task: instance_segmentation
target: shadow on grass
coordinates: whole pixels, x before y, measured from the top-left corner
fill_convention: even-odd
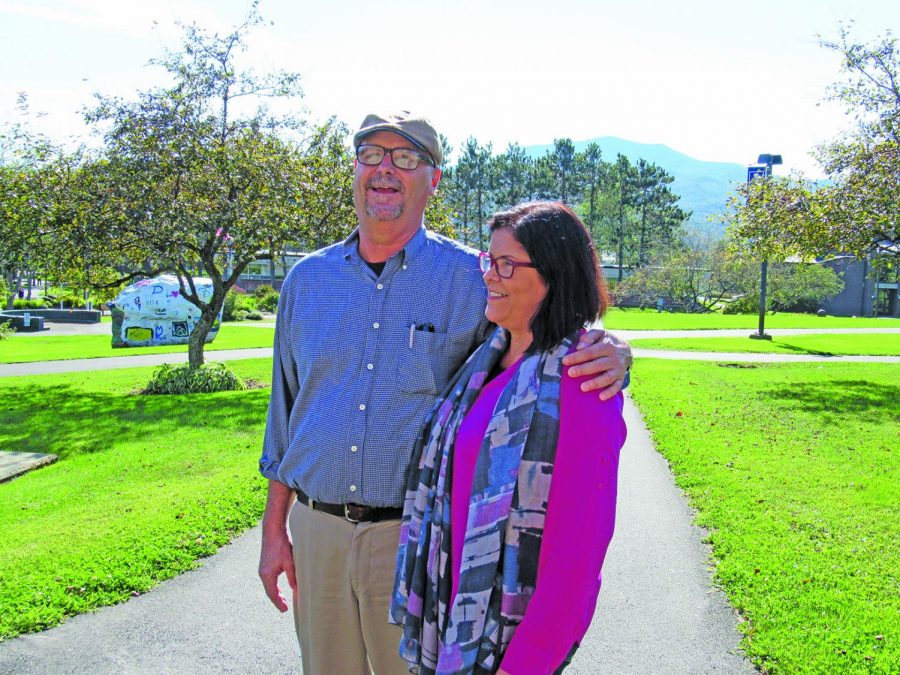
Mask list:
[[[807,348],[797,345],[781,341],[777,341],[776,344],[782,349],[792,353],[799,354],[821,356],[836,356],[833,352],[824,351],[820,350]]]
[[[145,396],[90,392],[67,384],[52,387],[36,388],[32,386],[10,387],[0,390],[0,450],[56,453],[62,459],[76,455],[107,450],[117,442],[145,439],[150,447],[155,437],[173,432],[180,428],[208,427],[213,434],[218,430],[248,428],[264,422],[269,393],[268,388],[223,394],[198,394],[186,396]]]
[[[862,417],[873,422],[883,422],[886,415],[897,419],[900,414],[900,386],[874,383],[866,380],[844,380],[826,382],[794,383],[775,386],[761,390],[760,396],[775,400],[785,408],[821,414],[827,417],[849,413]]]

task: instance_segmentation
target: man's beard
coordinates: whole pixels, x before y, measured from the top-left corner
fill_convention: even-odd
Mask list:
[[[366,215],[375,220],[383,221],[394,220],[398,220],[406,209],[406,201],[404,200],[397,204],[379,204],[370,202],[366,194]]]
[[[367,200],[366,209],[366,215],[377,221],[389,221],[398,220],[405,210],[405,203],[401,203],[391,207],[385,206],[378,206],[370,205]]]

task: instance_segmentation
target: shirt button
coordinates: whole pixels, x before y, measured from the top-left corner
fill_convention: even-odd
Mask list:
[[[405,263],[402,267],[403,270],[406,270],[407,269],[407,265]]]
[[[377,329],[381,326],[380,325],[378,322],[374,322],[373,324],[373,328],[376,329]]]
[[[354,485],[351,485],[349,489],[350,489],[351,492],[355,492],[357,489],[358,488]]]
[[[377,285],[377,289],[379,290],[383,289],[383,284],[379,283]]]
[[[356,445],[354,445],[350,447],[351,452],[357,452],[358,448]]]
[[[363,411],[366,409],[366,405],[364,404],[360,404],[359,406],[359,410],[362,411]]]
[[[367,369],[369,370],[373,370],[374,366],[372,363],[368,363],[370,364],[367,364]]]

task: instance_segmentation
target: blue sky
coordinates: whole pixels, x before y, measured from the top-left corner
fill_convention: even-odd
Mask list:
[[[763,152],[782,153],[786,170],[799,169],[818,176],[808,152],[818,143],[832,138],[850,123],[838,107],[822,102],[827,85],[839,78],[839,56],[818,46],[817,34],[835,38],[840,22],[854,21],[854,34],[861,42],[900,27],[900,2],[876,0],[762,0],[744,3],[707,0],[668,2],[589,0],[460,0],[453,2],[410,0],[306,2],[302,0],[262,0],[261,13],[275,24],[255,31],[246,58],[257,69],[281,68],[302,73],[309,115],[319,119],[334,115],[354,128],[368,111],[405,107],[425,112],[456,147],[470,134],[502,151],[511,140],[526,145],[547,143],[563,135],[577,140],[610,135],[647,143],[662,143],[699,159],[747,164]],[[35,123],[53,135],[85,135],[78,113],[97,91],[129,97],[137,90],[165,82],[160,71],[145,63],[180,44],[176,19],[224,31],[241,20],[249,4],[248,0],[0,0],[0,120],[13,119],[17,92],[27,92],[32,111],[47,113]]]

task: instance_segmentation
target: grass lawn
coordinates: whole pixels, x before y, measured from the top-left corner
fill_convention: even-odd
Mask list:
[[[198,558],[212,554],[236,534],[254,525],[264,510],[266,484],[257,471],[269,393],[268,388],[191,396],[144,396],[128,394],[147,383],[151,368],[0,379],[0,449],[58,453],[58,463],[0,485],[0,640],[55,625],[68,616],[124,600],[195,566]],[[269,382],[272,359],[237,361],[229,364],[239,375]]]
[[[0,363],[18,363],[38,361],[90,358],[181,352],[187,353],[189,345],[178,345],[151,347],[115,348],[111,347],[111,335],[71,335],[65,336],[39,335],[15,335],[0,342]],[[245,327],[224,323],[212,343],[207,344],[205,350],[208,353],[216,350],[272,347],[274,339],[274,327]]]
[[[694,351],[727,352],[778,353],[824,355],[900,355],[900,334],[816,334],[793,336],[774,336],[772,340],[755,340],[748,337],[673,338],[661,339],[631,339],[630,344],[635,348]]]
[[[707,329],[758,329],[758,314],[727,315],[714,314],[659,313],[654,309],[629,309],[611,308],[604,318],[604,325],[611,330],[664,330]],[[778,313],[765,316],[765,328],[841,328],[900,327],[900,319],[884,318],[820,317],[811,314]]]
[[[698,511],[698,523],[709,529],[717,577],[733,606],[747,619],[742,625],[745,649],[763,672],[896,672],[900,659],[900,498],[897,488],[900,465],[900,364],[779,364],[756,366],[641,359],[634,370],[629,390],[642,411],[661,453],[669,460],[677,481]]]

